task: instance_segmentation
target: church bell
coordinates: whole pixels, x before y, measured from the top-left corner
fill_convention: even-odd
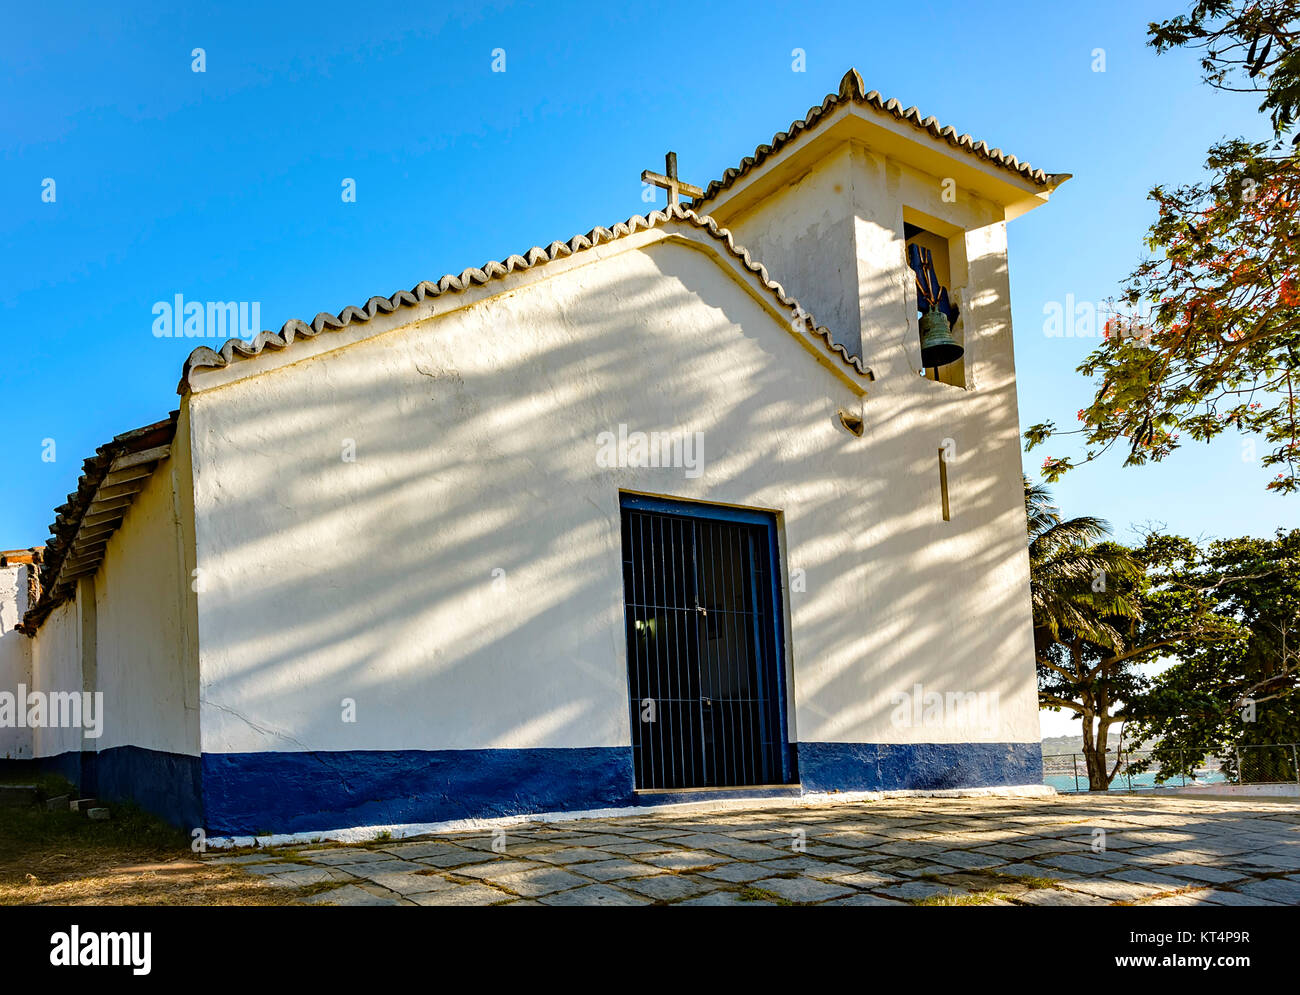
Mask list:
[[[954,362],[962,357],[964,349],[952,338],[947,315],[937,309],[931,309],[920,320],[922,366],[927,369],[945,366]]]

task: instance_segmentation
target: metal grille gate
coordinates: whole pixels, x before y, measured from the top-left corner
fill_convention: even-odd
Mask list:
[[[776,566],[769,524],[710,518],[707,513],[670,513],[624,505],[622,528],[626,619],[634,768],[637,789],[663,789],[768,784],[786,781],[782,694],[772,576]]]

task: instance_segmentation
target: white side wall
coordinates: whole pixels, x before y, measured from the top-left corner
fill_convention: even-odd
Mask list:
[[[104,693],[105,729],[96,746],[100,751],[127,745],[180,754],[198,755],[197,675],[184,624],[187,601],[194,596],[184,567],[177,494],[179,487],[188,487],[188,467],[182,453],[161,463],[133,502],[126,517],[109,542],[95,582],[95,608],[97,689]]]
[[[31,644],[29,639],[13,627],[20,622],[27,608],[27,572],[37,568],[24,564],[0,567],[0,690],[15,694],[19,684],[31,687]],[[31,730],[0,727],[0,759],[32,759],[34,742]]]
[[[191,488],[186,428],[132,503],[121,525],[110,539],[97,573],[78,582],[75,595],[52,611],[32,637],[0,632],[0,687],[7,686],[13,659],[27,659],[25,675],[30,690],[45,692],[102,692],[102,731],[98,738],[84,736],[82,728],[43,728],[31,732],[32,755],[45,758],[68,752],[103,751],[126,745],[196,757],[198,749],[197,650],[194,640],[194,595],[190,583],[193,566]],[[9,608],[0,598],[0,619],[9,624]]]
[[[836,409],[858,410],[861,401],[707,255],[670,243],[606,255],[601,261],[531,285],[502,280],[500,295],[453,313],[322,354],[258,375],[191,394],[198,564],[206,585],[198,598],[204,751],[431,749],[629,744],[620,542],[619,489],[778,511],[785,570],[806,572],[806,592],[785,592],[794,736],[807,742],[1037,742],[1038,732],[1025,574],[1024,527],[1004,279],[994,239],[987,253],[993,287],[979,319],[992,387],[973,395],[937,384],[876,390],[866,399],[867,437],[858,440],[839,426]],[[601,469],[596,462],[596,436],[622,423],[633,429],[704,431],[706,472],[691,480],[679,469]],[[890,696],[919,684],[936,691],[998,692],[1001,707],[993,728],[898,728]],[[953,521],[940,521],[936,451],[949,434],[958,442]],[[356,700],[356,723],[341,721],[345,698]],[[356,462],[340,458],[352,441]]]
[[[74,597],[52,610],[31,642],[32,675],[31,690],[42,692],[78,692],[83,690],[82,663],[82,634],[79,598]],[[91,741],[83,739],[83,730],[76,728],[47,728],[34,729],[35,757],[42,758],[94,748]]]

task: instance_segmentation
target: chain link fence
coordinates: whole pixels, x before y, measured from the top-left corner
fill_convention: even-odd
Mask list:
[[[1186,751],[1178,751],[1178,759],[1167,771],[1163,770],[1160,757],[1155,751],[1124,751],[1118,755],[1112,752],[1106,753],[1106,771],[1114,770],[1118,759],[1118,771],[1110,785],[1110,790],[1138,790],[1191,785],[1300,783],[1300,747],[1296,744],[1253,744],[1238,747],[1228,753],[1191,755]],[[1061,792],[1088,791],[1090,786],[1085,754],[1080,753],[1043,756],[1044,783]]]

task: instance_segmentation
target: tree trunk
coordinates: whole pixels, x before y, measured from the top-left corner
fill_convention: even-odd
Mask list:
[[[1080,688],[1079,702],[1083,709],[1081,717],[1084,753],[1090,791],[1105,791],[1109,789],[1111,778],[1108,770],[1105,749],[1110,721],[1107,711],[1109,703],[1104,696],[1094,696],[1087,688]],[[1082,645],[1077,641],[1070,649],[1076,658],[1076,672],[1082,673]],[[1098,720],[1094,731],[1094,717]]]

